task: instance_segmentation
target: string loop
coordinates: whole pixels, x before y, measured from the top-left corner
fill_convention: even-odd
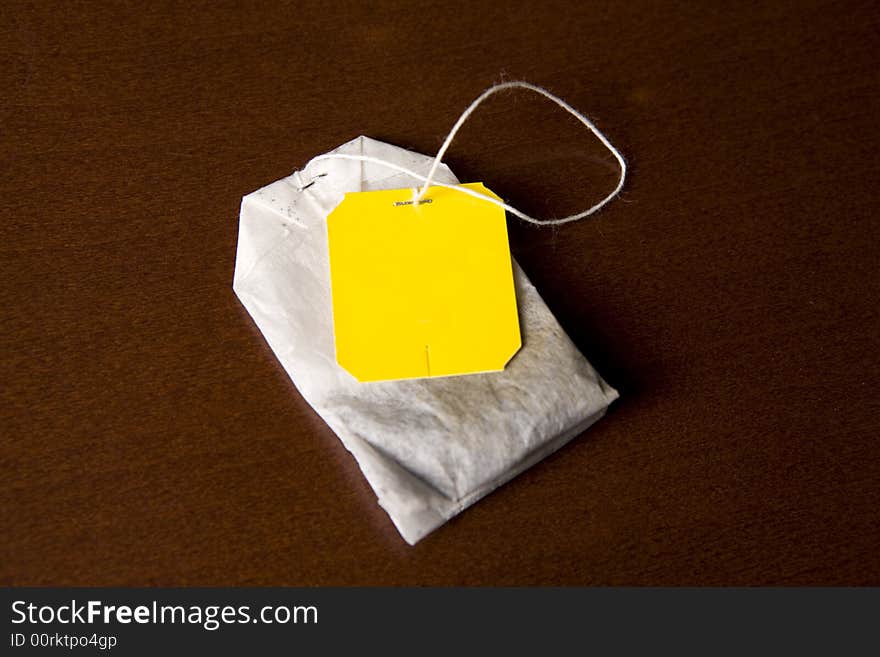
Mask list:
[[[315,157],[312,162],[329,159],[346,159],[383,165],[391,169],[407,174],[424,183],[420,189],[416,188],[413,199],[417,202],[422,199],[430,186],[439,186],[455,190],[497,205],[526,222],[541,226],[548,225],[560,225],[582,219],[595,213],[617,196],[624,184],[627,171],[627,166],[624,158],[592,121],[560,98],[542,88],[524,81],[512,81],[495,85],[487,89],[468,106],[455,123],[437,153],[427,176],[423,176],[415,171],[375,157],[361,155],[329,153]],[[620,168],[619,179],[614,189],[600,201],[584,211],[561,218],[540,220],[530,216],[503,201],[461,186],[437,182],[434,178],[444,156],[459,130],[480,104],[490,96],[500,91],[509,89],[525,89],[539,94],[552,101],[572,115],[592,133],[614,156]]]

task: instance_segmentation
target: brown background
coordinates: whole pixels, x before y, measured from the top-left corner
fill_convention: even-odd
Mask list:
[[[0,73],[2,77],[2,410],[0,582],[20,584],[880,584],[878,366],[878,45],[880,6],[872,2],[807,2],[733,7],[610,2],[528,6],[319,3],[261,7],[59,4],[4,3],[0,13]],[[360,133],[432,153],[464,106],[491,82],[522,78],[546,86],[592,116],[633,165],[624,195],[596,218],[555,230],[511,224],[512,250],[573,339],[622,395],[605,420],[411,549],[399,538],[350,456],[297,394],[231,290],[240,197]],[[546,217],[572,212],[598,200],[615,180],[613,162],[577,124],[540,99],[511,93],[495,99],[462,132],[447,159],[462,180],[482,180],[519,207]]]

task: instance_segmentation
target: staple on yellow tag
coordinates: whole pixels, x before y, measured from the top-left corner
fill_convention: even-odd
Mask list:
[[[348,193],[327,219],[336,361],[360,382],[457,375],[502,370],[521,346],[519,325],[504,209],[453,189],[432,186],[425,198],[415,205],[411,189]],[[462,185],[483,194],[496,196],[480,183]]]

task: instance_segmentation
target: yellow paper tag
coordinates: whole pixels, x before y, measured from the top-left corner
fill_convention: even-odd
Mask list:
[[[412,203],[412,189],[349,193],[327,218],[336,361],[360,382],[443,376],[502,370],[521,346],[513,275],[503,208],[448,188],[434,187],[417,206]],[[463,186],[487,195],[495,196],[479,182]]]

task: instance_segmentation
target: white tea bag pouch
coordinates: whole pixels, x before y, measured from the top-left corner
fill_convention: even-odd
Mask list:
[[[304,169],[243,197],[233,288],[304,399],[323,418],[354,457],[402,537],[411,545],[505,482],[565,444],[600,418],[617,395],[600,377],[566,335],[516,262],[512,264],[522,346],[502,371],[467,375],[361,383],[336,362],[328,244],[327,217],[348,193],[411,188],[426,179],[435,159],[361,136],[332,151],[333,157],[314,158]],[[434,185],[455,185],[459,182],[444,164],[433,170]]]

